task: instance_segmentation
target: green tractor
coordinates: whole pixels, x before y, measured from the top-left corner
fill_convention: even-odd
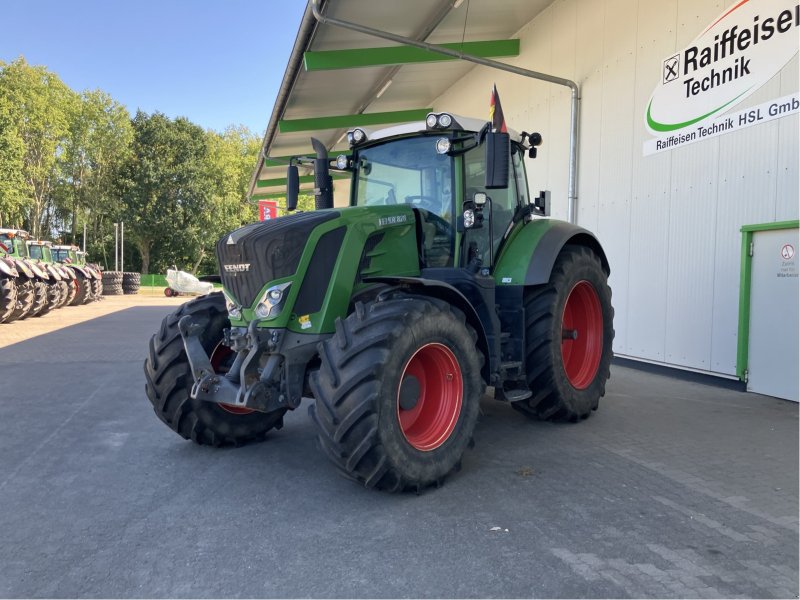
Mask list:
[[[70,303],[77,293],[71,279],[75,277],[73,272],[64,268],[53,259],[52,250],[52,242],[39,240],[27,240],[28,249],[30,257],[38,262],[50,271],[52,278],[48,297],[51,310],[62,307]]]
[[[548,217],[548,193],[534,199],[529,195],[523,157],[535,157],[541,135],[493,131],[489,122],[434,112],[422,121],[371,132],[359,128],[348,131],[351,153],[330,160],[322,142],[311,139],[317,157],[294,157],[288,169],[287,208],[297,207],[298,165],[314,165],[316,209],[250,225],[227,234],[216,244],[223,291],[193,300],[165,318],[151,341],[145,365],[146,393],[159,418],[182,437],[213,446],[236,445],[263,439],[269,430],[282,427],[284,413],[299,406],[303,397],[314,397],[309,410],[322,449],[342,474],[368,487],[390,491],[415,490],[438,484],[461,465],[462,455],[472,443],[481,399],[490,386],[495,396],[530,418],[579,422],[597,408],[609,375],[614,332],[608,261],[599,241],[587,230]],[[350,207],[333,208],[330,168],[351,175]]]
[[[16,263],[8,254],[8,249],[4,244],[0,243],[0,323],[10,322],[14,320],[13,316],[17,305],[17,281],[19,274]]]
[[[100,279],[100,273],[85,263],[85,253],[81,252],[79,247],[74,245],[53,245],[50,249],[54,260],[61,264],[63,268],[71,272],[74,277],[71,282],[75,290],[69,303],[73,306],[89,303],[95,299],[91,281]]]
[[[43,315],[50,311],[50,305],[48,301],[50,287],[48,285],[52,278],[49,270],[35,261],[30,259],[26,242],[30,236],[26,231],[17,229],[0,229],[0,243],[8,257],[14,261],[19,276],[15,279],[16,291],[16,307],[6,321],[10,321]]]

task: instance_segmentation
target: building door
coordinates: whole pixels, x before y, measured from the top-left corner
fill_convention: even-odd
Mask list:
[[[752,246],[752,268],[750,298],[750,330],[748,360],[748,391],[800,402],[800,355],[799,346],[800,281],[798,277],[799,245],[797,228],[753,231]]]

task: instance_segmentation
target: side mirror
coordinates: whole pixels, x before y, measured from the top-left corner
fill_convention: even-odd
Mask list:
[[[510,148],[510,137],[508,133],[494,132],[487,132],[485,140],[485,152],[486,174],[485,183],[484,187],[488,189],[507,189],[509,184]]]
[[[287,211],[294,211],[297,207],[299,191],[299,171],[297,165],[289,165],[287,169],[286,203]]]

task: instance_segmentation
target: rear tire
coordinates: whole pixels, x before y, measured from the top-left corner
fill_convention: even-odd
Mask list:
[[[33,315],[33,311],[35,300],[35,281],[30,279],[27,276],[21,275],[16,281],[16,288],[17,296],[16,307],[9,320],[21,320]]]
[[[146,382],[145,390],[157,416],[171,429],[185,439],[189,439],[198,444],[216,446],[238,446],[252,442],[262,441],[271,429],[282,427],[285,410],[267,413],[253,411],[244,415],[232,412],[215,403],[191,398],[190,393],[193,381],[190,367],[177,322],[185,315],[191,315],[200,320],[207,319],[208,324],[201,339],[204,348],[210,356],[223,338],[223,329],[230,326],[222,292],[197,298],[183,305],[176,311],[164,318],[159,331],[151,337],[148,356],[144,363]]]
[[[0,275],[0,323],[10,322],[16,308],[17,300],[17,290],[15,281],[12,278]]]
[[[347,319],[336,319],[336,334],[319,345],[321,361],[320,369],[311,375],[310,383],[316,402],[308,410],[316,426],[321,447],[342,474],[371,488],[397,492],[441,483],[448,474],[459,467],[464,452],[471,442],[479,411],[479,403],[485,387],[481,379],[481,357],[475,347],[476,334],[465,322],[463,314],[454,312],[448,304],[428,298],[401,296],[357,305]]]
[[[607,276],[597,255],[586,247],[567,245],[556,259],[548,284],[527,290],[524,299],[525,304],[528,383],[533,395],[530,399],[512,403],[514,408],[530,417],[555,421],[576,421],[588,417],[598,406],[599,400],[605,393],[605,384],[609,377],[614,333],[613,324],[614,311],[611,302],[611,291],[607,283]]]
[[[76,278],[73,282],[76,292],[70,304],[71,306],[75,306],[85,304],[91,301],[91,282],[80,272],[76,272]]]

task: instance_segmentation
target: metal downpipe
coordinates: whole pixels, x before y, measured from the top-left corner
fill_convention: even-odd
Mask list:
[[[323,15],[319,9],[319,0],[310,0],[311,8],[314,16],[318,22],[348,29],[364,34],[415,47],[492,68],[570,88],[571,94],[570,132],[568,186],[568,205],[567,220],[571,223],[575,223],[577,203],[578,134],[580,95],[578,86],[574,81],[464,53],[459,51],[408,38],[359,24],[341,20]]]

